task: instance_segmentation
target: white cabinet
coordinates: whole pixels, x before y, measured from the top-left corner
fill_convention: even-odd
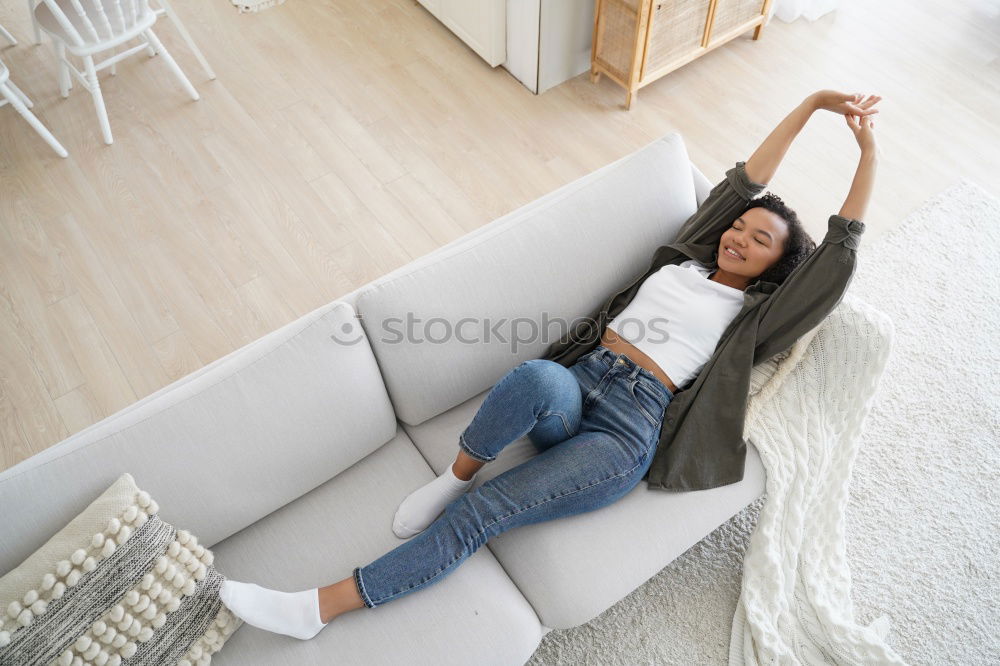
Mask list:
[[[590,69],[595,5],[594,0],[507,0],[507,59],[503,66],[530,90],[539,94]]]
[[[479,55],[493,68],[506,60],[506,0],[418,0],[425,8]]]
[[[501,65],[530,90],[538,94],[590,69],[595,4],[593,0],[416,0],[493,67]]]

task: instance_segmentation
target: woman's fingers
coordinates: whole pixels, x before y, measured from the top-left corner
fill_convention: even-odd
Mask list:
[[[878,109],[874,109],[862,107],[854,105],[848,105],[848,108],[852,115],[863,116],[880,112]]]
[[[862,103],[862,106],[867,107],[871,106],[875,104],[883,98],[879,96],[872,95],[874,96],[869,96],[869,98]]]
[[[875,96],[871,96],[866,100],[858,104],[849,102],[845,103],[846,108],[855,115],[862,116],[878,113],[878,109],[874,108],[874,104],[881,100],[881,97]]]

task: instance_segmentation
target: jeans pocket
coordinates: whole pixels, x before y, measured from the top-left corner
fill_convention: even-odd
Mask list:
[[[629,392],[636,406],[651,425],[656,426],[661,425],[666,406],[662,398],[651,389],[642,384],[640,380],[634,379],[628,383]]]

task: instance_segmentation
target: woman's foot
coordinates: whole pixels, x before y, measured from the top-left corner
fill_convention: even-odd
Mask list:
[[[444,473],[434,480],[410,494],[400,505],[395,515],[393,523],[393,531],[399,538],[407,538],[422,532],[441,514],[445,507],[466,492],[473,484],[476,475],[467,480],[460,479],[454,473],[452,464]]]
[[[326,624],[321,621],[319,606],[318,588],[289,593],[270,589],[251,583],[245,583],[227,579],[223,583],[220,589],[220,596],[223,602],[236,616],[255,627],[305,640],[312,639]]]

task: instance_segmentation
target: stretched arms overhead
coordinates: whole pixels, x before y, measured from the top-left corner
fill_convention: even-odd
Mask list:
[[[773,177],[780,163],[792,142],[815,110],[825,110],[844,115],[851,127],[852,119],[865,120],[870,116],[879,112],[874,106],[881,100],[881,96],[871,95],[862,100],[863,94],[848,94],[830,90],[821,90],[809,95],[778,124],[746,162],[747,175],[755,182],[767,184]],[[865,143],[871,143],[874,149],[874,142],[857,135],[865,123],[861,123],[861,128],[856,121],[852,128],[862,147],[862,152],[866,151]]]
[[[758,325],[754,365],[790,347],[801,334],[819,324],[842,299],[852,279],[857,259],[857,252],[865,226],[862,220],[872,192],[878,152],[873,130],[874,122],[870,113],[854,117],[849,111],[844,114],[848,125],[854,133],[861,150],[859,164],[848,196],[839,213],[830,217],[827,235],[817,248],[775,291],[761,307]],[[872,97],[869,105],[881,98]]]
[[[860,220],[870,195],[873,180],[874,158],[877,153],[870,125],[870,116],[879,112],[873,107],[882,97],[872,95],[862,101],[862,94],[851,95],[830,90],[822,90],[808,96],[778,124],[746,162],[737,162],[735,167],[727,171],[726,177],[714,186],[709,195],[699,208],[681,227],[674,242],[680,244],[717,242],[719,236],[752,199],[766,188],[793,140],[815,110],[826,110],[844,115],[862,148],[862,165],[871,164],[864,169],[860,167],[850,194],[838,215]]]

